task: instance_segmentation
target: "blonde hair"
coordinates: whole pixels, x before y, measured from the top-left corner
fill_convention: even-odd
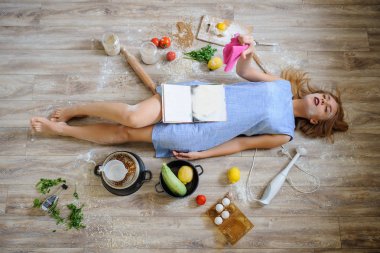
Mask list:
[[[337,131],[341,131],[343,132],[348,130],[348,125],[344,119],[344,112],[341,101],[340,97],[340,93],[337,89],[333,92],[321,90],[315,88],[310,85],[310,78],[308,77],[306,72],[301,71],[291,68],[289,68],[282,71],[281,76],[282,78],[287,80],[291,83],[292,91],[294,99],[301,99],[309,94],[316,93],[324,93],[328,94],[334,98],[338,105],[337,111],[335,115],[328,120],[320,121],[316,124],[312,124],[308,119],[302,118],[296,118],[296,128],[302,131],[306,136],[313,137],[326,137],[329,141],[334,142],[333,133]]]

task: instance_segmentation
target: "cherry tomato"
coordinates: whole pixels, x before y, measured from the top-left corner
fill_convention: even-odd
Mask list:
[[[159,47],[163,48],[167,48],[170,47],[171,43],[171,41],[169,37],[162,37],[160,41],[159,42]]]
[[[167,62],[168,61],[173,61],[176,57],[176,53],[172,51],[169,51],[166,55]]]
[[[159,39],[155,37],[156,38],[152,38],[151,41],[152,43],[156,45],[157,48],[159,45]]]
[[[203,195],[199,195],[196,197],[196,201],[198,205],[204,205],[206,202],[206,197]]]

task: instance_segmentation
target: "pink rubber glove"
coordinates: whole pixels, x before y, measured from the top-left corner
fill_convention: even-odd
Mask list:
[[[242,53],[243,52],[250,46],[248,45],[241,45],[238,39],[239,34],[235,34],[235,35],[231,40],[231,42],[224,47],[223,52],[223,63],[227,65],[226,66],[224,70],[226,72],[230,71],[234,66]]]

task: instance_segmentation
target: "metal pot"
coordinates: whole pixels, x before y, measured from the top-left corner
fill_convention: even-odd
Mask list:
[[[110,192],[116,195],[124,196],[129,195],[135,192],[142,186],[144,182],[152,180],[152,174],[150,170],[146,170],[145,166],[143,162],[139,156],[131,152],[125,151],[118,151],[108,155],[102,165],[97,165],[94,169],[94,174],[101,177],[102,183],[105,188]],[[108,162],[114,160],[118,160],[122,162],[128,171],[124,179],[120,182],[114,182],[110,180],[102,173],[102,169]]]
[[[195,165],[195,166],[191,163],[187,161],[181,160],[176,160],[168,163],[167,165],[173,172],[177,177],[179,169],[183,166],[188,166],[192,168],[193,172],[193,177],[192,181],[186,184],[187,191],[185,195],[183,196],[178,196],[172,193],[165,183],[162,176],[162,173],[160,173],[159,181],[155,186],[155,188],[157,193],[161,193],[165,192],[169,195],[176,198],[182,198],[186,197],[190,195],[197,189],[199,182],[199,176],[203,174],[203,169],[201,165]],[[201,172],[198,172],[197,168],[199,168]],[[161,189],[157,189],[160,185]]]

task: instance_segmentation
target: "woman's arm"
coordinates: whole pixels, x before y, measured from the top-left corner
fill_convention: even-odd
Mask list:
[[[191,152],[185,153],[173,151],[174,156],[179,159],[185,159],[190,160],[227,155],[239,152],[245,150],[256,148],[272,148],[277,147],[286,143],[290,141],[290,136],[286,135],[258,135],[260,136],[248,137],[237,137],[231,140],[220,145],[205,151],[197,152]]]
[[[241,44],[250,44],[250,47],[243,52],[240,57],[237,63],[236,67],[236,71],[239,76],[249,81],[256,82],[263,81],[268,82],[278,80],[282,79],[281,78],[270,74],[263,73],[259,71],[258,71],[253,67],[251,65],[253,53],[254,52],[253,39],[251,36],[239,36],[239,40]]]

